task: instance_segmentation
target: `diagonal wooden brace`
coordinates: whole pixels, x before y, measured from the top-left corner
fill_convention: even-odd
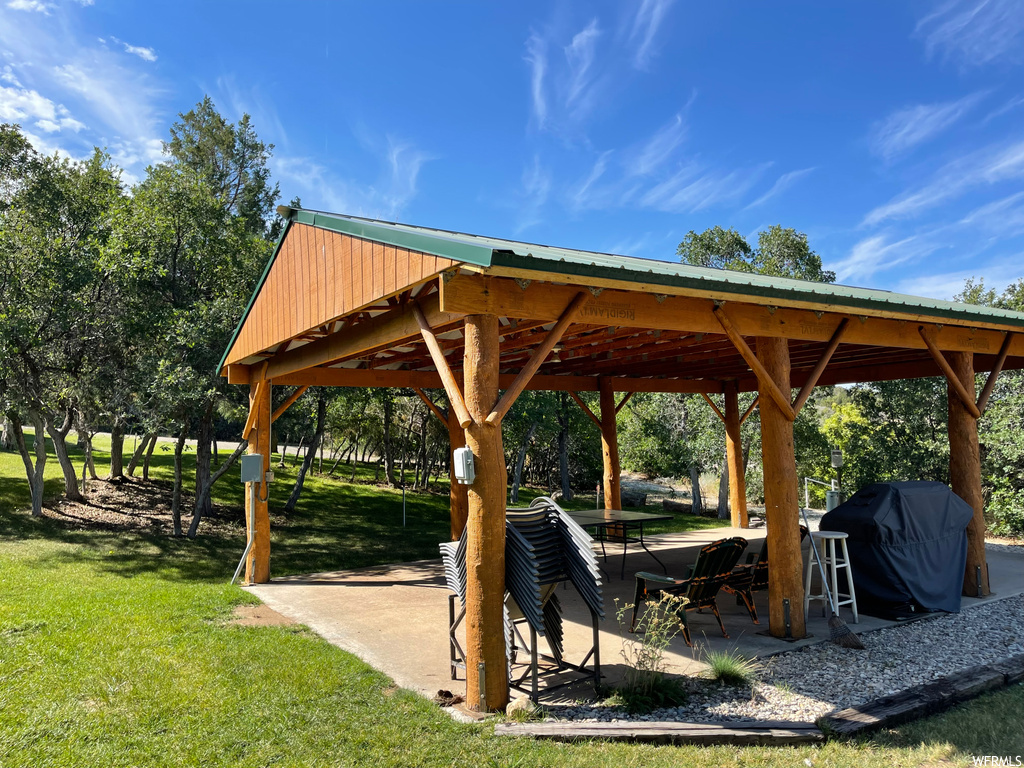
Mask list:
[[[587,291],[580,291],[573,299],[541,343],[534,351],[516,378],[487,417],[486,422],[493,425],[501,420],[529,382],[574,319],[580,306],[590,298],[591,294]]]
[[[584,412],[599,429],[601,429],[601,421],[579,396],[576,392],[570,391],[567,393],[579,406]]]
[[[977,407],[980,413],[984,413],[993,390],[998,376],[1002,369],[1009,352],[1010,345],[1012,341],[1013,333],[1007,332],[998,354],[997,360],[991,371],[977,402]]]
[[[814,388],[817,382],[837,348],[848,325],[849,319],[844,317],[833,334],[826,349],[808,378],[805,382],[793,405],[794,414],[799,414]]]
[[[950,386],[961,400],[969,414],[975,419],[980,419],[981,412],[976,404],[974,394],[968,391],[958,377],[934,341],[929,331],[924,326],[920,326],[918,330],[930,353],[936,363],[945,376]]]
[[[794,421],[796,416],[788,396],[781,391],[755,354],[737,331],[721,307],[716,306],[713,311],[716,318],[727,336],[755,374],[761,384],[769,393],[772,399],[786,418],[790,421]]]
[[[709,405],[720,420],[725,423],[726,419],[723,413],[713,401],[707,393],[700,393],[703,398]]]
[[[740,424],[742,425],[752,413],[757,406],[759,401],[759,395],[755,395],[754,399],[743,414],[740,419]]]
[[[296,390],[272,413],[271,420],[272,423],[287,411],[289,407],[295,403],[306,391],[309,387],[309,385],[303,385],[296,388]]]
[[[415,302],[412,306],[412,311],[419,326],[423,339],[437,370],[452,407],[460,425],[464,428],[470,425],[473,421],[465,404],[461,390],[445,358],[435,335],[427,322],[422,310]]]
[[[448,425],[448,420],[446,416],[430,398],[419,387],[412,387],[413,391],[418,395],[432,413],[446,426]]]

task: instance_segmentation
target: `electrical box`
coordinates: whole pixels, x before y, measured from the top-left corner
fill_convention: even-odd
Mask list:
[[[453,456],[455,476],[459,483],[467,485],[471,485],[475,478],[475,474],[474,455],[469,447],[463,447],[455,450]]]
[[[837,469],[843,467],[843,452],[839,449],[833,449],[831,452],[831,463],[832,467]]]
[[[247,483],[251,482],[258,483],[262,483],[264,478],[263,469],[263,456],[259,454],[247,454],[240,457],[241,467],[241,483]]]

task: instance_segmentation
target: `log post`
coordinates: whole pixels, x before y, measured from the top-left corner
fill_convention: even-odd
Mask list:
[[[745,528],[749,527],[748,512],[746,502],[745,476],[742,449],[740,415],[738,405],[738,388],[735,380],[724,383],[724,397],[725,407],[724,416],[729,484],[729,497],[731,524],[734,527]]]
[[[603,469],[603,483],[605,502],[605,509],[621,510],[620,466],[617,439],[616,406],[612,380],[602,376],[599,380],[600,414],[602,441]]]
[[[263,473],[269,472],[271,460],[271,419],[272,415],[271,382],[266,380],[261,387],[256,381],[250,384],[250,418],[253,427],[249,435],[248,454],[263,454]],[[245,575],[245,579],[248,584],[269,582],[270,578],[270,532],[268,500],[261,500],[257,497],[254,511],[255,527],[254,545],[247,559]],[[250,496],[246,492],[246,523],[248,527],[250,517],[249,512]],[[266,485],[262,484],[257,496],[261,494],[266,498],[268,491]]]
[[[984,502],[982,493],[980,453],[976,418],[972,415],[952,382],[948,382],[948,430],[950,450],[950,476],[952,490],[973,507],[974,513],[971,521],[967,528],[968,551],[962,593],[967,596],[978,596],[978,571],[980,567],[981,595],[990,594],[985,548],[985,537]],[[952,370],[962,387],[969,393],[975,392],[975,378],[972,353],[962,352],[947,352],[946,356]]]
[[[491,425],[485,421],[498,401],[499,349],[498,319],[491,315],[470,315],[465,318],[464,380],[466,406],[472,420],[465,430],[466,443],[475,456],[475,481],[468,489],[467,546],[466,560],[467,574],[466,616],[467,705],[476,710],[504,710],[509,698],[509,688],[503,618],[505,562],[505,527],[507,480],[500,422]],[[481,686],[481,666],[484,674]]]
[[[793,423],[771,395],[769,383],[759,379],[766,518],[769,570],[769,631],[772,636],[802,638],[806,635],[803,607],[803,564],[800,544],[798,482],[795,457]],[[773,386],[784,393],[791,392],[789,347],[786,339],[758,337],[757,342],[757,357]],[[786,624],[785,599],[789,606],[789,628]]]
[[[450,480],[450,509],[451,537],[453,541],[458,540],[466,526],[468,511],[468,487],[458,482],[455,476],[454,451],[466,445],[465,431],[458,423],[457,418],[449,411],[447,422],[451,453],[449,458]]]

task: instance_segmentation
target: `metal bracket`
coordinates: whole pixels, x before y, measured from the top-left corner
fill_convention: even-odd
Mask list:
[[[532,281],[526,278],[514,278],[514,282],[517,284],[520,289],[524,291],[528,288]]]
[[[654,296],[656,300],[659,304],[663,303],[668,297],[668,295],[666,294],[655,294],[655,296]]]
[[[599,296],[605,289],[602,287],[594,287],[592,286],[588,288],[591,293],[595,298]]]

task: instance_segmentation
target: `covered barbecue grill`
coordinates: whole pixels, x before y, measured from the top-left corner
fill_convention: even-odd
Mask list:
[[[959,612],[967,552],[966,528],[973,515],[972,507],[941,482],[916,481],[872,484],[859,491],[846,502],[823,516],[819,529],[846,532],[858,604],[861,612],[890,619],[908,618],[917,614],[936,611]]]

